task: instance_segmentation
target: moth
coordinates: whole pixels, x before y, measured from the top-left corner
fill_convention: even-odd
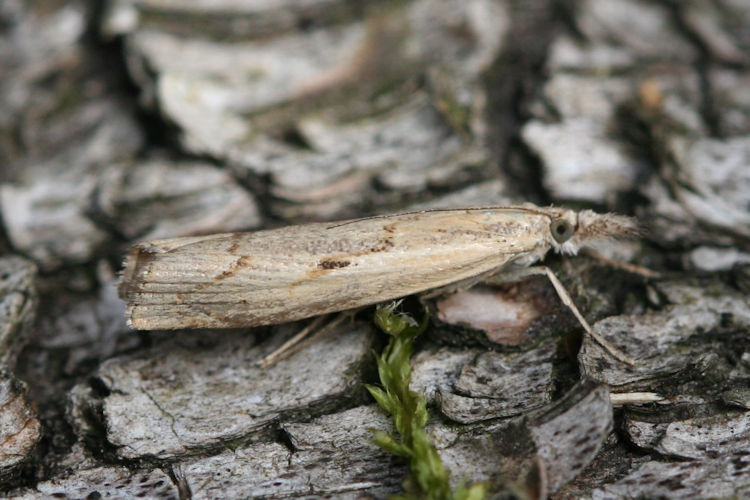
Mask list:
[[[314,223],[246,233],[231,233],[157,240],[136,244],[126,258],[119,291],[127,306],[128,325],[139,330],[164,329],[246,327],[282,323],[373,304],[447,286],[461,286],[493,275],[515,280],[534,274],[547,274],[564,303],[569,306],[589,334],[621,361],[632,362],[592,330],[553,273],[545,266],[533,266],[551,250],[573,256],[583,247],[638,234],[634,220],[624,216],[526,204],[519,206],[478,207],[430,210],[328,223]]]

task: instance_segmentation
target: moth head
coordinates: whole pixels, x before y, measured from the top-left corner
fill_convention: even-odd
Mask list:
[[[612,214],[599,214],[587,209],[577,213],[571,210],[562,210],[551,216],[549,225],[550,239],[554,248],[561,253],[573,255],[577,254],[581,248],[588,247],[595,248],[610,244],[619,239],[629,239],[639,235],[638,227],[633,218]]]

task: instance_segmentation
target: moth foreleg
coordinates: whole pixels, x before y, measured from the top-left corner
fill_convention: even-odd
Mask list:
[[[532,266],[534,267],[521,268],[506,272],[500,273],[492,277],[492,281],[496,283],[501,282],[511,282],[518,281],[531,276],[544,275],[549,279],[563,304],[568,307],[588,334],[609,353],[617,359],[631,366],[635,364],[634,360],[627,356],[596,332],[592,328],[580,312],[567,291],[555,274],[547,266]]]
[[[622,270],[626,272],[638,275],[648,279],[657,279],[662,277],[661,274],[645,267],[618,261],[604,256],[593,250],[585,248],[581,250],[580,254],[594,259],[616,269]]]

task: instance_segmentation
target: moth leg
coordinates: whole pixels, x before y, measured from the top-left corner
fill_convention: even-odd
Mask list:
[[[277,362],[290,356],[302,348],[304,342],[310,342],[337,326],[347,319],[351,319],[361,308],[340,312],[332,319],[325,324],[326,319],[330,319],[331,314],[328,314],[316,317],[312,322],[278,348],[257,362],[257,365],[263,368],[271,366]]]
[[[636,274],[648,279],[657,279],[661,277],[661,274],[645,267],[622,262],[606,257],[595,251],[587,248],[580,251],[580,253],[599,261],[611,267],[625,271],[634,274]]]
[[[453,283],[424,292],[420,294],[420,298],[427,299],[432,299],[441,295],[445,294],[462,292],[471,288],[481,282],[485,282],[490,278],[497,274],[499,271],[494,269],[487,272]]]
[[[495,278],[507,282],[520,280],[527,277],[538,275],[545,275],[549,279],[563,304],[568,307],[588,334],[610,354],[617,359],[631,366],[635,365],[635,361],[623,353],[600,335],[595,332],[577,308],[569,294],[555,274],[547,266],[536,266],[532,267],[519,269],[497,275]]]

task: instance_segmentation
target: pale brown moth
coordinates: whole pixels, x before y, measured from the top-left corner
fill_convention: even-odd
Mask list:
[[[247,233],[232,233],[158,240],[136,244],[125,261],[119,293],[127,303],[128,324],[135,329],[232,328],[276,324],[383,302],[388,300],[490,276],[501,276],[509,281],[536,274],[547,274],[564,303],[571,309],[589,334],[620,360],[632,362],[592,330],[553,273],[544,266],[529,267],[542,259],[549,250],[574,256],[582,247],[636,234],[636,225],[630,217],[526,204],[521,206],[442,209],[373,217],[333,223],[315,223]]]

